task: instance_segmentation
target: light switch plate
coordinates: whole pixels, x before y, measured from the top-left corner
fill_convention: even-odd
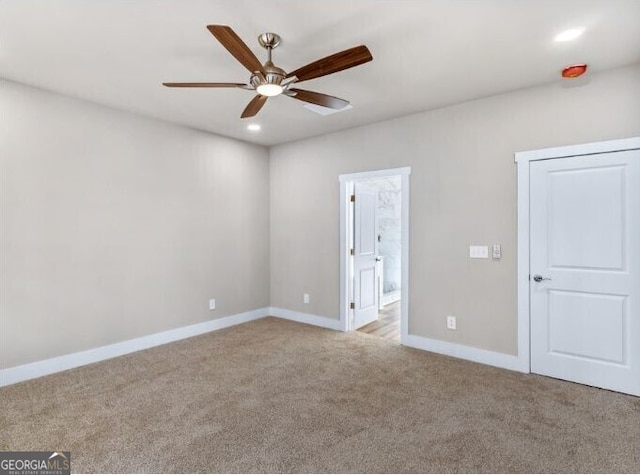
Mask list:
[[[210,299],[209,302],[209,310],[215,310],[216,306],[216,302],[215,299]]]
[[[495,259],[501,259],[502,255],[501,249],[501,245],[499,244],[494,244],[492,247],[492,258]]]
[[[303,296],[303,303],[308,304],[310,303],[310,295],[308,293],[304,293]]]
[[[471,245],[469,248],[469,256],[470,258],[474,258],[487,259],[489,256],[488,246],[483,246]]]

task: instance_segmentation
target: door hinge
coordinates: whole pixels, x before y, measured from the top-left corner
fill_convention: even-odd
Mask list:
[[[354,194],[350,196],[350,200],[351,202],[355,202],[356,201],[356,197],[355,194]]]
[[[352,249],[350,249],[350,255],[353,255],[351,256],[355,255],[355,251],[352,247]]]
[[[350,302],[349,308],[352,310],[356,309],[355,308],[355,304],[354,302]]]

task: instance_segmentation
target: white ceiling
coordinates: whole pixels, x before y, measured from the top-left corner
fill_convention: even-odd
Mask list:
[[[587,62],[592,73],[640,61],[640,0],[195,0],[0,0],[0,77],[254,143],[272,145],[357,126],[511,90],[559,80],[560,69],[569,64]],[[374,58],[372,63],[303,83],[300,87],[351,100],[354,109],[324,117],[302,107],[305,103],[282,96],[270,99],[256,118],[240,120],[240,114],[254,93],[239,89],[169,89],[160,85],[165,81],[247,82],[249,74],[204,27],[208,24],[226,24],[232,27],[262,61],[266,53],[255,40],[260,33],[273,30],[283,37],[282,45],[274,51],[274,63],[289,71],[320,58],[360,44],[367,44]],[[584,25],[585,35],[572,43],[555,43],[552,38],[563,29]],[[245,127],[252,121],[263,125],[260,132],[248,132]]]

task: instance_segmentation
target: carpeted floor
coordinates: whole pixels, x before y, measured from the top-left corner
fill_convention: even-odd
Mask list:
[[[345,334],[272,318],[262,320],[77,369],[0,389],[0,450],[71,450],[73,472],[640,472],[640,398],[633,397],[533,375],[520,374],[402,347],[391,341],[355,332]]]

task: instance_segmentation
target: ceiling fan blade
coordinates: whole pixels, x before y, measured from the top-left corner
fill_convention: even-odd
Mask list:
[[[311,103],[325,107],[335,109],[341,109],[345,107],[349,104],[349,101],[339,98],[321,93],[293,88],[288,90],[296,94],[289,96],[305,102]]]
[[[257,58],[249,48],[229,26],[221,25],[208,25],[207,28],[220,43],[246,68],[252,73],[259,71],[265,74],[264,68]]]
[[[195,82],[191,83],[171,82],[161,83],[167,87],[173,87],[196,88],[222,88],[245,87],[249,85],[242,83],[215,83]]]
[[[242,113],[241,118],[247,118],[255,116],[261,109],[265,103],[268,98],[269,97],[258,94],[252,99]]]
[[[360,45],[318,60],[287,74],[287,77],[297,76],[299,82],[308,80],[330,74],[366,63],[373,59],[371,53],[365,45]]]

